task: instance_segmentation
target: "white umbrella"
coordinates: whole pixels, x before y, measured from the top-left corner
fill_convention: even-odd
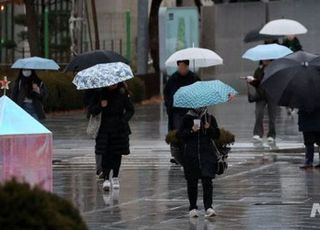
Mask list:
[[[275,20],[271,21],[264,26],[260,31],[259,33],[261,34],[274,35],[293,35],[304,34],[308,31],[306,27],[300,23],[294,20],[286,19],[277,19],[279,20]]]
[[[176,67],[177,65],[177,61],[182,60],[190,60],[190,64],[191,68],[197,68],[206,67],[223,64],[223,59],[216,53],[208,49],[200,48],[187,48],[178,51],[173,54],[169,57],[165,63],[166,67]]]

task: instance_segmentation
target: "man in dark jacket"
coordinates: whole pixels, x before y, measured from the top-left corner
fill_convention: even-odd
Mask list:
[[[170,131],[179,129],[182,119],[189,109],[179,108],[175,108],[173,105],[173,99],[174,95],[179,88],[185,86],[190,85],[200,80],[193,72],[189,70],[189,60],[180,60],[182,61],[177,61],[178,71],[173,74],[169,79],[164,90],[164,95],[165,105],[167,109],[168,119],[168,130]],[[177,163],[172,153],[172,158],[170,161],[173,163]]]
[[[300,110],[298,114],[299,116],[299,122],[298,120],[299,127],[299,131],[303,132],[304,141],[305,147],[305,164],[299,168],[304,169],[308,169],[313,168],[314,152],[314,144],[320,145],[320,109],[310,112]],[[319,164],[314,167],[320,169],[320,164]]]
[[[301,51],[302,49],[302,44],[301,46],[300,42],[296,36],[292,35],[293,36],[287,36],[284,40],[282,44],[283,45],[287,47],[293,51],[294,52]]]

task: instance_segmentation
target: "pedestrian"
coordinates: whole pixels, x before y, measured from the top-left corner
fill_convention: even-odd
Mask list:
[[[173,131],[179,129],[183,116],[187,113],[188,109],[182,108],[175,108],[173,105],[173,99],[174,95],[179,88],[195,83],[196,81],[200,81],[199,77],[189,69],[189,60],[181,60],[177,62],[178,70],[170,77],[168,81],[164,90],[164,99],[168,117],[168,132]],[[173,151],[170,152],[172,157],[170,161],[172,163],[178,164],[176,157]],[[171,144],[171,149],[180,149],[180,147],[176,144]]]
[[[264,134],[264,129],[263,124],[265,109],[267,106],[269,118],[269,130],[267,134],[267,139],[269,143],[275,143],[276,133],[275,127],[276,115],[277,107],[275,103],[271,101],[265,91],[261,87],[260,85],[263,79],[264,75],[264,70],[271,62],[271,60],[262,60],[260,66],[256,70],[253,77],[251,76],[246,78],[248,83],[252,85],[256,89],[256,93],[254,98],[255,106],[255,113],[256,119],[253,132],[253,139],[257,141],[262,141]]]
[[[283,41],[282,45],[287,47],[293,51],[294,52],[302,51],[302,46],[299,40],[295,35],[290,35],[292,36],[286,36],[286,37]]]
[[[211,115],[207,112],[207,108],[200,108],[198,109],[192,109],[187,112],[183,119],[181,126],[177,133],[177,137],[184,143],[183,162],[184,173],[187,184],[187,191],[190,205],[189,212],[190,217],[197,217],[199,216],[197,204],[198,188],[198,180],[201,179],[203,190],[203,200],[206,213],[206,217],[212,217],[217,215],[212,206],[213,187],[212,180],[215,176],[216,169],[215,165],[217,161],[217,149],[213,141],[219,138],[220,132],[215,117]]]
[[[100,98],[96,104],[96,106],[90,106],[89,109],[90,114],[95,115],[101,113],[101,122],[97,137],[96,138],[95,154],[101,156],[102,156],[102,174],[104,179],[103,188],[107,192],[111,187],[117,190],[120,186],[118,178],[121,164],[122,156],[130,154],[129,143],[129,136],[131,132],[129,125],[129,121],[134,114],[134,107],[131,101],[128,91],[123,83],[119,83],[119,84],[102,89],[100,93]],[[112,178],[111,175],[111,170],[112,172]]]
[[[43,106],[43,103],[48,93],[47,89],[43,81],[39,79],[35,71],[31,70],[24,69],[19,71],[18,79],[16,79],[12,94],[11,96],[14,101],[27,112],[33,117],[38,120],[42,120],[45,119],[45,114]]]
[[[316,109],[315,111],[310,112],[302,110],[299,110],[298,115],[298,121],[299,129],[303,134],[305,149],[305,161],[304,165],[299,168],[304,169],[308,169],[313,168],[314,154],[314,146],[316,143],[319,147],[320,145],[320,109]],[[314,167],[320,169],[320,164],[319,164]],[[320,157],[320,152],[319,154],[319,159]]]

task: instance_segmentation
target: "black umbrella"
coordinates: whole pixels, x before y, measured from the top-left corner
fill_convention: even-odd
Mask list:
[[[282,36],[268,35],[264,34],[260,34],[259,32],[261,28],[257,29],[255,29],[248,32],[245,37],[244,40],[245,43],[255,42],[262,41],[270,41],[279,40],[277,39],[284,37]]]
[[[96,51],[88,52],[75,56],[67,66],[64,71],[73,71],[77,72],[82,70],[93,66],[97,64],[107,63],[118,62],[122,62],[128,64],[129,62],[128,60],[119,54],[112,51],[108,51],[98,50]]]
[[[309,53],[300,51],[274,61],[265,69],[265,74],[261,86],[267,93],[271,100],[277,103],[278,105],[302,109],[308,111],[312,111],[316,108],[320,107],[320,60],[319,62],[320,57]]]

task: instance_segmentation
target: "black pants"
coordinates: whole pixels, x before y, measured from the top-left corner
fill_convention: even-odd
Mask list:
[[[109,179],[111,170],[113,171],[113,173],[112,177],[114,178],[119,176],[119,174],[121,163],[122,157],[121,155],[113,154],[108,154],[108,153],[103,155],[103,164],[102,164],[105,181]]]
[[[213,189],[212,178],[207,177],[203,177],[201,178],[203,190],[203,199],[205,210],[212,208],[212,203]],[[198,179],[187,179],[187,186],[188,196],[190,204],[189,210],[198,209],[197,205],[198,189]]]
[[[305,147],[305,164],[310,165],[314,164],[313,163],[314,157],[314,144],[320,145],[320,132],[303,132],[303,135]]]

